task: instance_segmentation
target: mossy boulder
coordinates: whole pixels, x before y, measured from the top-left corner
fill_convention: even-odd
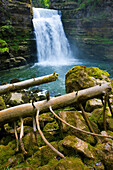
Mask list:
[[[112,170],[113,168],[113,150],[112,139],[110,142],[110,140],[107,142],[105,142],[101,144],[96,145],[95,150],[96,155],[98,159],[102,161],[104,165],[106,170]]]
[[[0,110],[6,109],[6,106],[4,101],[2,97],[0,95]]]
[[[107,82],[105,81],[110,81],[110,79],[108,77],[109,75],[110,74],[105,71],[98,69],[100,68],[94,67],[89,67],[89,68],[85,66],[81,65],[82,66],[76,66],[74,67],[66,73],[65,78],[65,83],[66,93],[70,93],[71,92],[80,90],[94,86],[98,84],[101,84]]]
[[[1,145],[0,146],[0,165],[2,165],[6,163],[10,157],[12,157],[15,153],[16,149],[14,148],[16,148],[16,144],[14,140],[11,142],[9,142],[7,146]]]
[[[76,154],[82,155],[82,157],[86,157],[92,159],[96,158],[95,157],[94,152],[93,154],[94,150],[93,152],[93,147],[89,144],[78,138],[74,136],[69,136],[71,135],[67,136],[62,140],[62,143],[60,140],[59,147],[64,154],[69,155],[76,155],[74,154],[78,155]]]
[[[48,130],[52,131],[53,129],[53,131],[58,129],[59,127],[57,122],[55,120],[54,122],[48,123],[44,126],[43,130],[46,131],[50,131]]]
[[[28,133],[27,133],[23,139],[24,146],[26,151],[28,152],[28,156],[30,156],[35,152],[38,150],[39,146],[38,147],[37,135],[35,135],[32,131]]]
[[[62,170],[60,169],[65,170],[75,170],[73,169],[80,170],[88,170],[89,168],[85,165],[84,164],[80,158],[70,157],[66,157],[66,159],[62,159],[58,161],[57,159],[53,159],[46,165],[38,168],[38,170],[54,170],[52,169],[58,170]]]
[[[102,130],[104,129],[103,122],[103,108],[99,108],[97,109],[96,109],[93,111],[92,112],[89,116],[89,120],[93,122],[98,125],[99,129]],[[107,128],[111,127],[110,126],[109,118],[111,118],[111,112],[110,114],[108,107],[105,112],[106,114],[106,119],[107,117],[106,121],[107,119],[109,123],[108,122],[107,124]],[[109,127],[108,125],[109,124]]]
[[[108,118],[107,121],[108,129],[111,131],[113,131],[113,118],[111,117],[112,118]]]
[[[87,126],[85,121],[81,114],[81,112],[75,111],[60,111],[59,113],[61,118],[71,125],[72,125],[82,130],[89,131],[89,130],[88,126]],[[79,132],[74,129],[73,128],[68,126],[63,123],[61,123],[61,132],[62,132],[64,136],[71,135],[73,135],[85,141],[91,143],[89,144],[94,144],[95,142],[94,137],[90,135],[84,134],[86,133]],[[99,130],[98,127],[94,122],[93,127],[96,133],[97,132],[98,134]]]

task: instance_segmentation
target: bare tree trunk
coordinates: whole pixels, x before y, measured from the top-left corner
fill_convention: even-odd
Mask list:
[[[52,98],[48,101],[46,100],[38,102],[36,102],[35,101],[34,106],[41,112],[39,113],[44,112],[50,111],[49,110],[50,105],[53,109],[58,109],[62,107],[68,106],[75,103],[79,103],[79,104],[83,102],[88,100],[89,99],[102,95],[106,90],[111,90],[110,84],[108,83],[107,83],[100,86],[96,86],[86,89],[78,91],[78,93],[74,92],[64,95],[57,97]],[[32,103],[27,103],[29,104],[25,104],[17,106],[0,111],[0,125],[2,125],[8,122],[16,120],[20,118],[21,117],[25,118],[23,117],[34,116],[36,114],[36,110],[33,106]]]
[[[57,81],[55,80],[58,79],[58,75],[57,73],[53,73],[53,74],[45,76],[34,78],[27,80],[19,82],[12,84],[1,85],[0,88],[0,94],[3,94],[8,92],[22,89],[30,87],[37,85],[38,85],[51,82],[53,81]]]

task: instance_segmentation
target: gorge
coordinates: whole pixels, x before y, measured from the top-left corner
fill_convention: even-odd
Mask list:
[[[65,1],[63,4],[63,1],[51,1],[50,8],[60,10],[62,14],[56,15],[59,12],[52,10],[55,14],[52,21],[49,19],[50,23],[47,22],[47,17],[44,22],[46,23],[43,27],[44,29],[46,25],[51,29],[47,30],[48,34],[41,34],[47,36],[43,37],[43,41],[36,40],[42,43],[40,48],[38,49],[40,54],[39,58],[37,59],[36,41],[33,27],[32,22],[32,6],[31,1],[7,1],[3,0],[5,1],[1,1],[2,6],[5,10],[2,13],[1,24],[1,39],[4,40],[0,43],[2,48],[6,51],[1,52],[1,70],[5,70],[0,73],[1,78],[0,81],[1,83],[6,81],[8,82],[15,77],[24,80],[33,77],[42,76],[46,74],[44,73],[50,74],[54,72],[59,72],[59,79],[57,83],[48,85],[41,86],[42,89],[46,89],[50,91],[51,95],[53,96],[59,93],[64,94],[65,92],[65,87],[64,83],[65,77],[65,73],[74,66],[77,65],[95,66],[105,70],[109,72],[111,77],[113,77],[113,69],[112,62],[108,62],[110,58],[112,60],[112,2],[106,3],[104,2],[101,9],[106,11],[106,18],[108,25],[102,25],[98,23],[104,23],[104,19],[98,11],[95,3],[95,10],[90,11],[91,3],[83,5],[82,0],[81,3],[77,2]],[[65,32],[70,44],[70,47],[68,43],[66,38],[62,38],[62,36],[54,36],[57,34],[52,30],[53,28],[51,26],[54,21],[56,28],[53,30],[58,30],[58,23],[61,17]],[[33,67],[28,66],[24,69],[18,67],[20,66],[25,66],[28,64],[35,64]],[[107,17],[107,10],[109,13],[109,9],[111,13],[111,16]],[[17,67],[18,69],[14,71],[8,69]],[[49,45],[43,42],[45,38]],[[8,14],[9,10],[9,16],[6,15],[5,11],[6,9]],[[106,52],[110,55],[107,60]],[[38,26],[42,30],[42,26],[38,24]],[[92,18],[93,13],[96,19]],[[69,49],[71,46],[72,55]],[[48,15],[52,12],[49,12],[45,14]],[[36,1],[35,5],[40,3]],[[43,20],[43,18],[39,18],[39,20]],[[42,53],[40,50],[44,52],[42,57]],[[48,40],[48,35],[51,37]],[[97,10],[98,14],[95,14]],[[12,28],[15,31],[11,31]],[[59,40],[55,39],[59,37]],[[70,61],[70,55],[72,59]],[[81,4],[85,7],[80,6]],[[87,14],[86,17],[85,10]],[[53,56],[55,57],[53,61]],[[64,32],[61,33],[64,35]],[[62,25],[60,22],[60,26]]]

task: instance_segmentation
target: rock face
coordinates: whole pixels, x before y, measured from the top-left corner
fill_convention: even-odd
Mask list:
[[[31,41],[32,35],[32,5],[30,0],[22,0],[18,1],[12,0],[14,1],[4,0],[0,0],[0,11],[1,15],[0,24],[0,66],[1,64],[0,70],[11,69],[9,68],[17,67],[28,64],[32,62],[34,62],[34,58],[32,54],[32,50],[36,51],[33,49],[35,45],[32,44],[35,44]],[[31,51],[31,49],[31,45],[33,45],[33,47]]]
[[[113,36],[112,38],[113,32],[113,1],[111,0],[107,1],[103,0],[94,1],[94,0],[87,1],[83,0],[79,1],[65,0],[51,0],[51,8],[59,10],[63,11],[62,12],[62,19],[65,31],[68,38],[69,39],[72,46],[72,50],[74,51],[74,54],[80,58],[85,57],[92,59],[96,58],[97,59],[109,59],[113,60]]]

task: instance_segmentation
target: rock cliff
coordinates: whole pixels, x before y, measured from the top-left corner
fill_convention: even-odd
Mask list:
[[[80,58],[85,57],[85,58],[96,59],[100,59],[104,60],[109,59],[113,60],[113,1],[111,0],[75,0],[77,1],[71,0],[51,0],[51,4],[50,8],[56,9],[62,11],[62,19],[65,31],[67,36],[70,41],[74,54]]]
[[[32,7],[31,0],[0,0],[0,13],[1,17],[0,22],[0,66],[1,64],[0,70],[10,69],[10,68],[22,66],[28,64],[35,61],[32,52],[32,50],[35,51],[35,49],[33,49],[35,46],[32,41],[32,16]],[[31,45],[32,43],[32,47],[31,49]]]

